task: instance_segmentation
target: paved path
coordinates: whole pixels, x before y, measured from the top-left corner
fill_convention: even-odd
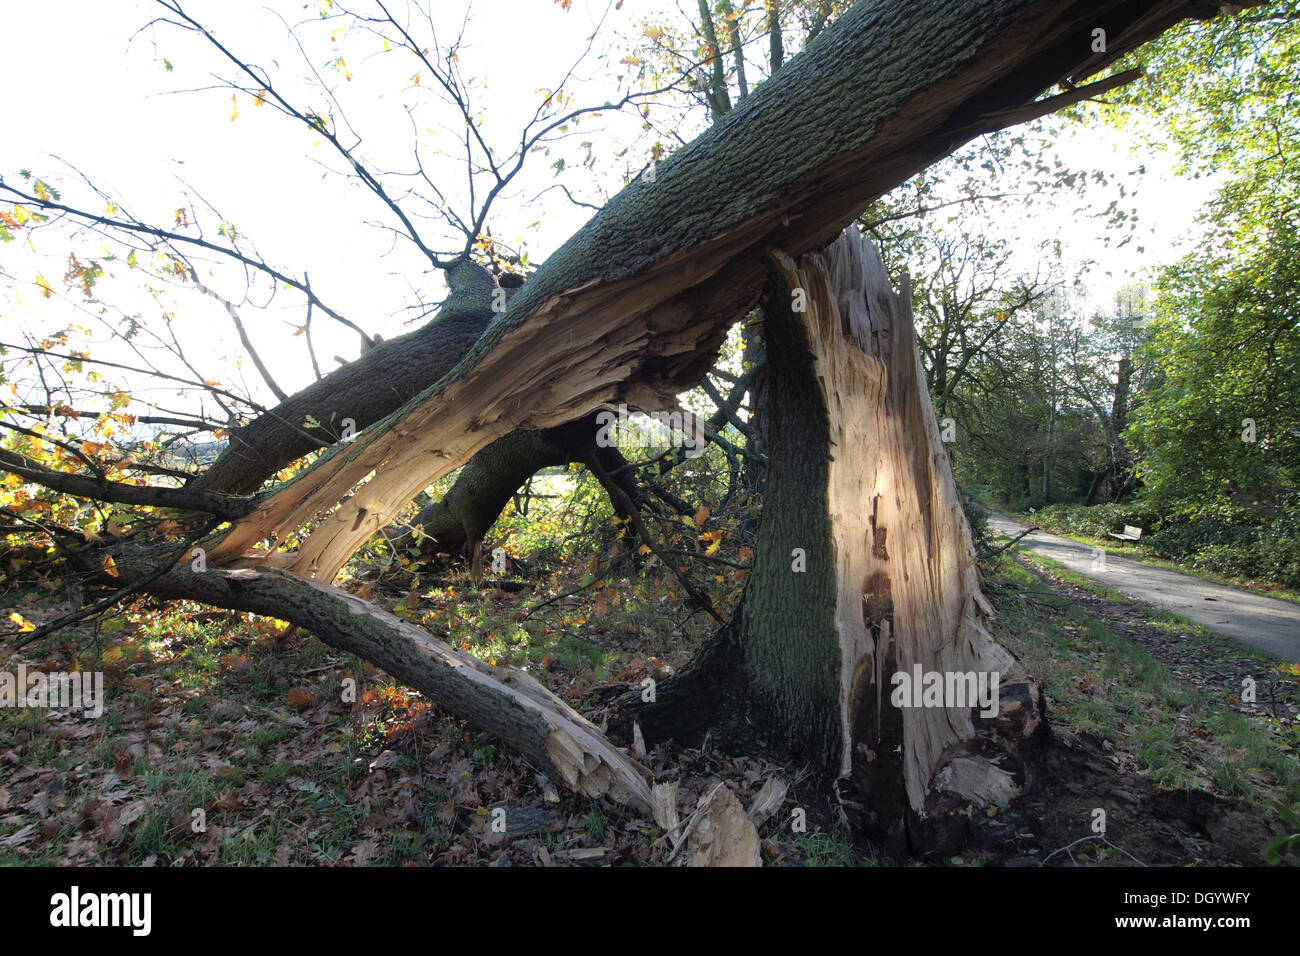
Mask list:
[[[1227,586],[1215,584],[1174,571],[1120,557],[1044,531],[1035,531],[1016,544],[1057,561],[1071,570],[1098,581],[1132,599],[1190,618],[1221,634],[1276,657],[1291,661],[1300,660],[1300,605]],[[990,532],[1013,537],[1028,527],[994,511],[988,521]]]

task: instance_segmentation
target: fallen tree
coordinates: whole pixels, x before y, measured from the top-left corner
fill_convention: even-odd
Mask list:
[[[1173,2],[1090,4],[1056,1],[896,6],[890,3],[859,3],[782,71],[699,137],[619,194],[533,276],[455,370],[348,445],[335,450],[276,494],[229,534],[216,554],[219,561],[253,560],[257,544],[335,510],[289,563],[299,572],[329,579],[361,544],[427,484],[467,460],[468,455],[516,427],[551,427],[608,402],[648,410],[670,406],[676,393],[696,383],[711,363],[727,327],[756,301],[764,280],[763,255],[772,246],[795,256],[822,247],[882,192],[976,136],[1060,108],[1137,78],[1126,73],[1035,103],[1034,95],[1063,78],[1076,84],[1185,15],[1206,12],[1201,3]],[[1094,52],[1096,29],[1108,36],[1106,53]],[[336,505],[374,472],[364,492]]]
[[[144,591],[257,611],[310,627],[341,646],[361,646],[397,678],[428,687],[450,711],[491,725],[511,747],[557,761],[549,741],[563,739],[568,783],[645,809],[637,769],[548,700],[521,691],[514,675],[452,661],[428,636],[326,588],[350,556],[426,486],[516,428],[553,428],[612,402],[652,412],[706,372],[728,327],[767,293],[770,465],[760,546],[742,609],[658,709],[707,688],[731,709],[711,720],[753,722],[769,747],[809,753],[856,822],[904,846],[943,842],[945,811],[1009,799],[1024,770],[1017,762],[1042,725],[1037,690],[990,634],[969,537],[919,373],[906,292],[895,296],[870,250],[853,237],[816,257],[873,198],[977,135],[1031,118],[1135,79],[1133,73],[1079,86],[1106,65],[1184,16],[1212,13],[1206,3],[1183,0],[1087,3],[1072,0],[959,0],[945,4],[865,0],[702,136],[623,191],[544,265],[449,374],[267,496],[205,544],[209,577],[139,570]],[[917,705],[884,705],[910,673],[973,676],[972,689],[996,686],[1001,703],[980,719],[950,693]],[[1068,78],[1068,91],[1038,102],[1040,92]],[[647,727],[668,728],[646,709]]]

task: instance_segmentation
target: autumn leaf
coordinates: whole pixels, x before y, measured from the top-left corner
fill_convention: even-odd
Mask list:
[[[224,792],[212,805],[214,810],[229,812],[234,812],[243,809],[245,805],[244,801],[233,790]]]
[[[310,690],[303,687],[293,687],[287,693],[287,702],[289,706],[299,711],[305,710],[311,706],[313,696]]]
[[[16,611],[9,614],[9,620],[19,626],[20,632],[30,632],[36,629],[34,624],[33,624]]]
[[[710,512],[706,506],[701,506],[694,515],[694,523],[697,529],[702,528],[709,516]]]

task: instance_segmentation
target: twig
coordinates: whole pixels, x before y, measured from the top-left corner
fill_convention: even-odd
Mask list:
[[[625,491],[614,483],[596,457],[592,455],[584,462],[597,477],[606,491],[628,515],[631,522],[647,547],[658,556],[663,564],[678,580],[696,605],[707,612],[720,626],[727,623],[718,613],[707,595],[695,587],[688,577],[672,563],[645,526],[635,505]]]
[[[995,557],[1002,553],[1027,535],[1043,529],[1036,526],[1025,530],[1015,537],[999,548],[989,553],[989,557]]]
[[[220,519],[211,521],[201,529],[189,536],[182,542],[182,546],[152,572],[140,579],[113,592],[106,597],[87,607],[59,618],[24,634],[12,644],[14,649],[18,649],[61,628],[93,616],[115,604],[123,598],[139,591],[155,580],[170,572],[195,543],[224,521]]]
[[[1112,843],[1101,834],[1091,834],[1055,850],[1043,859],[1041,865],[1045,865],[1053,856],[1064,851],[1074,861],[1073,854],[1069,852],[1073,847],[1090,840],[1097,840],[1122,853],[1144,868],[1149,865],[1142,862],[1122,848]]]

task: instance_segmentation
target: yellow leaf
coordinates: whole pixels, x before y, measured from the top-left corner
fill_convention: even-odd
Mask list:
[[[21,632],[29,632],[35,630],[35,625],[30,622],[17,612],[12,612],[9,616],[9,620],[19,626]]]

